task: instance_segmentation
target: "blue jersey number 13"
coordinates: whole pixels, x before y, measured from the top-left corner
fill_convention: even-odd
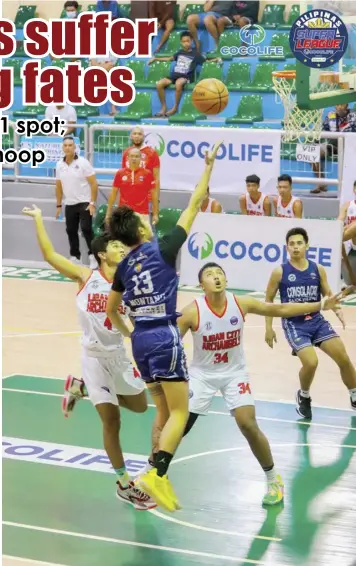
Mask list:
[[[135,284],[133,291],[136,296],[144,294],[148,294],[153,292],[153,285],[149,269],[137,275],[134,275],[132,278]]]

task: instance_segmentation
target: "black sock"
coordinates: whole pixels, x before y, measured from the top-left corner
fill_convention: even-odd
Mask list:
[[[155,465],[157,469],[157,474],[159,477],[163,477],[167,472],[170,463],[173,457],[173,454],[171,454],[162,450],[160,450],[157,454],[155,460]]]
[[[148,459],[148,463],[153,467],[157,466],[156,465],[157,453],[152,453],[151,457]]]
[[[262,468],[264,472],[268,472],[272,470],[274,468],[274,464],[272,464],[272,465],[264,467],[262,465]]]

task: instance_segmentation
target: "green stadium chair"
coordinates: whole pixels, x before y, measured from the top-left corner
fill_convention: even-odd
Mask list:
[[[91,12],[95,12],[96,10],[96,4],[91,4],[87,6],[86,11]]]
[[[227,124],[243,124],[245,123],[250,124],[256,121],[262,122],[263,120],[262,97],[258,95],[251,95],[247,96],[242,96],[236,115],[230,118],[225,119]]]
[[[182,16],[180,19],[176,20],[176,26],[186,28],[187,20],[188,16],[192,14],[197,14],[203,12],[204,3],[199,3],[201,4],[187,4],[184,9]]]
[[[170,36],[168,40],[159,52],[155,55],[157,58],[157,60],[160,56],[164,57],[168,57],[172,56],[178,51],[181,49],[180,36],[181,32],[175,31],[173,31]]]
[[[100,147],[99,151],[106,151],[104,150],[115,151],[119,153],[130,146],[130,131],[127,130],[123,131],[122,130],[118,131],[108,130],[106,136],[101,138],[99,142],[99,147]]]
[[[293,57],[293,54],[290,47],[289,38],[289,33],[277,33],[273,35],[271,41],[270,46],[279,47],[283,47],[283,56],[276,56],[270,55],[260,56],[258,60],[283,60]]]
[[[201,114],[195,107],[192,102],[192,94],[186,94],[181,105],[181,109],[178,113],[174,115],[169,117],[168,121],[173,124],[174,123],[195,123],[197,119],[201,120],[206,119],[206,115]]]
[[[262,17],[261,24],[265,29],[274,29],[284,24],[284,19],[285,5],[277,4],[267,4],[264,9]]]
[[[14,55],[16,57],[27,57],[27,56],[24,50],[24,41],[22,40],[18,40],[16,43],[16,51]]]
[[[27,21],[36,17],[37,6],[35,5],[31,6],[25,5],[19,7],[15,18],[15,25],[16,29],[23,29],[25,24]]]
[[[99,116],[100,112],[98,107],[97,107],[86,105],[82,106],[76,106],[77,119],[78,118],[83,118],[94,117]]]
[[[129,2],[127,3],[120,3],[119,6],[120,11],[123,18],[127,18],[130,19],[131,3]]]
[[[94,133],[94,151],[99,151],[99,142],[100,136],[104,136],[104,130],[95,130]],[[78,128],[79,132],[80,147],[84,149],[84,129],[82,128]],[[89,126],[96,124],[105,124],[105,122],[99,120],[93,121],[94,120],[89,120],[84,123]]]
[[[203,64],[198,80],[214,78],[224,82],[223,73],[223,67],[211,62],[207,61]],[[189,84],[184,87],[188,90],[193,90],[196,84],[196,80],[192,83]]]
[[[226,85],[229,91],[232,90],[245,90],[245,87],[249,86],[251,80],[250,77],[250,71],[251,65],[248,63],[231,63],[228,70],[226,80]]]
[[[151,94],[139,92],[140,93],[136,93],[136,97],[133,103],[129,106],[127,111],[118,113],[113,120],[120,122],[125,121],[134,121],[139,120],[143,118],[148,118],[152,116],[152,109]]]
[[[13,112],[13,116],[16,117],[20,117],[37,118],[41,115],[45,115],[45,107],[41,105],[36,105],[38,106],[26,106],[20,109]]]
[[[164,208],[160,210],[159,216],[159,220],[156,226],[157,237],[161,237],[174,228],[178,221],[183,210],[172,208]]]
[[[290,29],[290,28],[298,17],[300,16],[300,6],[297,4],[293,4],[295,5],[292,5],[286,22],[278,26],[279,29]]]
[[[95,237],[99,236],[104,232],[105,228],[105,220],[107,209],[107,204],[102,204],[104,205],[100,205],[93,220],[92,230]]]
[[[145,61],[132,60],[132,61],[125,62],[125,66],[129,68],[134,72],[135,76],[135,86],[138,87],[140,83],[141,85],[144,84],[145,80]]]
[[[224,48],[226,47],[230,48],[237,47],[241,47],[241,42],[239,34],[236,29],[231,31],[227,31],[222,33],[219,40],[219,44],[217,49],[219,56],[224,60],[231,60],[235,56],[236,58],[237,54],[233,55],[229,54],[224,54]]]
[[[23,81],[21,77],[21,71],[22,63],[23,63],[21,59],[7,59],[3,60],[3,67],[11,67],[13,68],[14,78],[14,86],[22,86]]]
[[[135,85],[140,88],[155,88],[157,82],[163,78],[168,77],[170,73],[171,62],[164,62],[156,61],[150,65],[147,76],[144,80]]]
[[[277,65],[270,63],[259,63],[256,67],[254,75],[251,82],[248,86],[244,87],[244,90],[250,92],[273,92],[272,72],[277,69]]]
[[[2,134],[1,139],[2,137],[2,149],[5,150],[14,148],[14,132],[13,127],[9,126],[9,133],[7,134]]]

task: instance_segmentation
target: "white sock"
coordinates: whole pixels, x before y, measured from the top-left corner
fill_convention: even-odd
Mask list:
[[[356,400],[356,388],[352,388],[354,389],[349,389],[350,396],[353,402],[355,402]]]
[[[308,391],[302,390],[300,390],[300,395],[305,398],[310,398],[310,393],[308,389]]]
[[[274,466],[271,470],[267,471],[265,471],[267,482],[269,484],[278,482],[277,481],[277,474]]]

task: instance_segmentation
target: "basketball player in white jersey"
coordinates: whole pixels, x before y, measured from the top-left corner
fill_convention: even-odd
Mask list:
[[[292,178],[288,174],[284,174],[278,177],[278,184],[277,188],[278,190],[279,196],[273,199],[274,204],[275,216],[285,218],[303,218],[303,204],[301,200],[296,197],[292,196]]]
[[[343,275],[349,276],[351,283],[354,283],[356,276],[356,237],[352,237],[346,241],[342,248],[343,263],[344,269]],[[353,185],[354,199],[346,202],[341,206],[338,219],[342,221],[344,225],[344,231],[348,229],[356,220],[356,180]],[[343,287],[345,284],[343,278],[341,280]]]
[[[208,186],[207,192],[207,196],[202,203],[200,211],[202,212],[213,213],[224,213],[222,205],[216,200],[211,197],[210,196],[210,190]]]
[[[249,312],[263,316],[267,313],[279,317],[289,317],[298,314],[307,314],[311,309],[316,312],[323,308],[333,308],[337,302],[337,296],[330,300],[326,299],[323,305],[319,302],[317,308],[314,303],[277,305],[267,304],[246,295],[237,299],[232,293],[226,291],[227,280],[224,271],[218,264],[211,262],[203,266],[199,273],[199,281],[205,293],[182,310],[182,316],[178,318],[178,325],[182,336],[191,330],[194,344],[193,359],[189,369],[190,383],[189,417],[184,435],[188,433],[194,424],[198,416],[207,414],[215,394],[220,391],[238,426],[250,445],[252,451],[266,474],[268,488],[263,500],[264,505],[275,505],[284,498],[284,486],[281,478],[276,472],[268,440],[259,428],[256,419],[254,401],[251,390],[243,345],[244,318]]]
[[[351,225],[352,223],[356,221],[356,180],[354,183],[353,190],[355,198],[354,199],[343,204],[341,208],[340,207],[340,212],[338,218],[340,220],[347,226]],[[356,251],[356,238],[353,240],[351,240],[350,250],[352,249]]]
[[[247,193],[239,197],[241,212],[243,215],[262,216],[271,216],[271,203],[267,195],[263,194],[260,190],[260,178],[256,175],[248,175],[245,180]]]
[[[80,324],[83,332],[82,343],[82,364],[83,380],[69,376],[66,383],[66,392],[63,403],[63,410],[70,413],[76,401],[88,395],[102,420],[104,447],[117,476],[117,496],[122,500],[133,505],[138,511],[151,509],[157,505],[145,494],[135,487],[127,472],[119,440],[120,420],[119,405],[137,413],[143,413],[148,408],[144,384],[127,355],[122,334],[112,327],[106,313],[106,303],[117,267],[125,255],[124,248],[119,241],[111,241],[107,235],[96,237],[92,243],[93,253],[100,267],[94,270],[80,265],[75,265],[66,258],[55,251],[44,226],[41,210],[33,204],[33,208],[24,208],[23,213],[33,218],[35,222],[37,237],[44,259],[60,273],[76,282],[79,288],[76,301]],[[123,315],[127,314],[127,307],[122,304],[119,310]],[[154,428],[159,427],[156,422]]]

